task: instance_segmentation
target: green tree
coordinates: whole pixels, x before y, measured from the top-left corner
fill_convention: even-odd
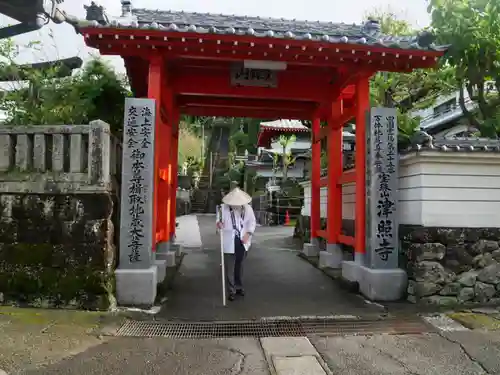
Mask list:
[[[179,124],[179,143],[178,150],[179,154],[178,161],[178,167],[182,169],[184,165],[191,170],[195,164],[201,167],[202,153],[202,139],[195,134],[194,130],[191,126],[182,120]]]
[[[61,71],[67,68],[58,64],[45,68],[34,68],[26,65],[20,66],[15,63],[19,53],[19,49],[11,39],[0,40],[0,71],[3,76],[9,76],[12,82],[10,89],[4,91],[0,97],[0,108],[6,115],[5,125],[71,124],[86,124],[93,120],[100,119],[110,124],[113,132],[120,133],[123,126],[124,98],[131,94],[127,88],[126,78],[116,74],[112,68],[100,59],[94,59],[88,62],[80,71],[68,76]],[[30,43],[29,48],[37,43]]]
[[[398,123],[400,138],[400,142],[405,143],[418,129],[420,125],[420,119],[411,117],[412,110],[425,108],[431,105],[440,94],[451,92],[455,87],[453,80],[453,69],[449,65],[441,64],[437,69],[418,69],[410,73],[384,72],[377,72],[370,82],[370,93],[372,106],[380,106],[395,107],[398,111]],[[414,30],[407,21],[399,18],[393,12],[375,11],[368,15],[369,18],[379,20],[381,27],[381,32],[388,35],[403,36],[417,35],[418,30]]]
[[[456,88],[460,91],[459,104],[470,125],[480,129],[482,136],[497,137],[500,133],[500,0],[431,0],[428,9],[432,16],[432,28],[438,39],[439,43],[451,45],[446,57],[447,62],[454,68]],[[471,99],[477,104],[477,109],[469,110],[466,105],[465,89]]]
[[[285,135],[280,135],[278,142],[282,149],[281,151],[282,171],[282,182],[285,183],[288,178],[288,170],[291,165],[295,162],[295,157],[293,157],[291,152],[290,147],[296,140],[296,136],[293,134],[289,136]]]

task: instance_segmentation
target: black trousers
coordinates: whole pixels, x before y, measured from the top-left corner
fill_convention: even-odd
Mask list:
[[[243,272],[243,263],[246,256],[246,251],[240,239],[235,236],[235,241],[234,248],[235,252],[232,254],[224,254],[225,271],[225,275],[227,287],[228,294],[235,294],[236,291],[243,290],[243,284],[242,280]]]

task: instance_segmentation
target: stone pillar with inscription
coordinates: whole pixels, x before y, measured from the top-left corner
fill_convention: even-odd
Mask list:
[[[154,179],[155,101],[151,99],[133,98],[127,98],[125,104],[125,117],[123,135],[122,184],[121,197],[119,255],[118,269],[115,271],[117,300],[120,305],[141,306],[151,306],[155,302],[158,279],[158,268],[155,264],[155,258],[153,252],[153,199]]]
[[[399,249],[397,208],[398,204],[398,188],[397,113],[395,108],[371,108],[369,127],[368,143],[367,188],[367,209],[366,222],[367,226],[366,241],[367,247],[363,263],[360,267],[359,287],[362,294],[373,300],[385,301],[398,300],[403,296],[407,285],[407,275],[405,271],[399,268]]]

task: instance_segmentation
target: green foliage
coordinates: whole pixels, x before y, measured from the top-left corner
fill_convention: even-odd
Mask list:
[[[500,6],[500,0],[431,0],[428,9],[432,16],[432,29],[437,36],[439,43],[451,45],[446,57],[448,64],[454,68],[456,86],[461,92],[459,103],[470,125],[479,128],[483,136],[496,137],[500,134]],[[465,104],[464,89],[468,92],[470,99],[477,103],[477,110],[469,111]]]
[[[24,81],[14,83],[11,90],[4,91],[0,98],[0,109],[6,113],[7,117],[5,123],[9,125],[68,124],[86,124],[93,120],[100,119],[110,124],[114,133],[118,133],[122,130],[124,106],[124,98],[130,94],[124,77],[120,77],[104,62],[98,59],[91,60],[77,73],[63,78],[65,66],[57,65],[43,69],[36,69],[28,67],[20,67],[14,63],[19,53],[12,40],[7,39],[0,41],[0,70],[2,74],[11,76],[13,81]]]
[[[288,177],[287,173],[290,166],[295,162],[295,158],[293,157],[289,148],[296,140],[296,136],[293,134],[289,136],[287,135],[280,135],[278,140],[278,144],[282,147],[282,155],[281,153],[283,177],[282,180],[285,183]]]
[[[370,90],[371,102],[373,106],[395,106],[398,110],[398,119],[400,138],[400,142],[406,142],[410,136],[416,132],[420,125],[419,119],[411,119],[410,110],[425,108],[433,104],[438,95],[453,91],[455,87],[453,77],[453,69],[448,65],[443,65],[435,69],[418,69],[410,73],[377,72],[370,82]],[[377,11],[369,15],[370,18],[379,20],[382,32],[389,35],[402,36],[415,35],[418,31],[413,29],[407,21],[400,19],[393,13]]]
[[[202,142],[201,138],[196,135],[195,131],[188,123],[181,121],[179,125],[179,146],[178,167],[181,168],[186,164],[186,166],[189,170],[193,171],[197,168],[201,167],[203,157],[202,152]]]
[[[244,150],[247,150],[248,140],[248,135],[243,132],[244,131],[238,130],[230,136],[229,143],[230,141],[230,150],[234,151],[238,153],[244,153]]]

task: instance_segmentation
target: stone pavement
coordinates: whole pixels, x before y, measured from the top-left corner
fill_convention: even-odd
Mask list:
[[[202,339],[130,338],[102,336],[92,329],[96,325],[95,316],[72,312],[49,312],[58,318],[52,320],[52,326],[43,318],[39,319],[32,310],[20,313],[27,316],[20,320],[2,317],[3,308],[0,308],[2,345],[0,345],[0,367],[7,371],[9,375],[91,375],[95,374],[120,375],[124,374],[173,375],[269,375],[322,375],[326,374],[345,375],[474,375],[500,374],[500,331],[469,330],[457,323],[447,326],[442,323],[450,318],[440,318],[437,326],[444,328],[433,333],[415,335],[379,335],[361,336],[357,335],[326,337],[297,337]],[[5,323],[9,320],[26,323],[10,326]],[[106,332],[116,330],[116,322],[112,322]],[[17,311],[11,311],[10,317],[17,315]],[[65,325],[67,329],[59,329]]]
[[[374,305],[368,304],[359,296],[348,293],[339,287],[332,279],[297,256],[297,252],[290,248],[290,238],[293,229],[288,227],[284,228],[257,227],[252,247],[244,264],[244,281],[247,294],[244,298],[229,303],[225,309],[222,305],[221,290],[220,241],[215,232],[215,215],[198,216],[203,246],[197,249],[188,249],[182,265],[159,315],[160,318],[172,320],[245,320],[271,316],[332,315],[344,315],[348,314],[361,315],[380,314],[381,310]]]
[[[57,311],[0,307],[0,373],[32,375],[120,375],[127,374],[162,375],[331,375],[467,375],[500,374],[500,309],[484,309],[429,316],[425,319],[436,328],[432,333],[404,335],[363,335],[357,334],[337,336],[189,339],[115,337],[115,333],[124,319],[123,315],[66,311]],[[285,238],[289,228],[260,228],[247,264],[247,296],[224,309],[220,305],[219,250],[211,216],[185,219],[192,229],[199,220],[203,247],[189,249],[174,290],[157,319],[218,319],[231,320],[284,315],[380,315],[377,307],[366,304],[363,299],[338,289],[330,278],[297,257],[292,248],[294,243]],[[197,234],[186,231],[195,240]]]

